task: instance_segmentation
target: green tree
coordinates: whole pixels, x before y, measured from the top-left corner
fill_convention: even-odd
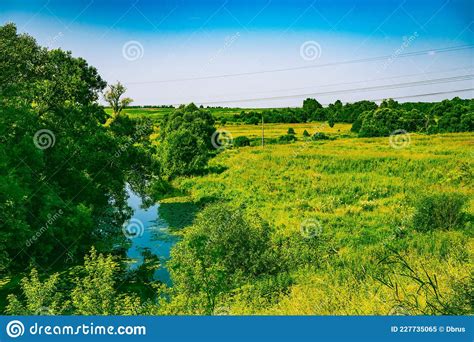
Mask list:
[[[2,141],[0,145],[0,222],[0,269],[8,271],[22,270],[34,259],[37,264],[50,266],[55,260],[58,268],[67,258],[57,260],[59,255],[69,255],[74,260],[83,256],[97,239],[120,236],[120,231],[105,228],[104,222],[108,221],[116,227],[128,214],[124,191],[125,180],[132,164],[149,165],[148,159],[142,148],[147,136],[138,134],[134,123],[125,130],[122,124],[103,127],[107,116],[103,108],[97,103],[100,93],[106,85],[94,67],[88,65],[84,59],[72,57],[71,53],[60,50],[48,50],[38,46],[30,36],[17,33],[13,23],[0,27],[0,44],[2,48],[0,63],[2,84],[0,88],[0,133]],[[114,210],[110,211],[111,203],[115,203]]]
[[[197,108],[193,103],[187,106],[179,108],[164,118],[160,128],[160,145],[159,152],[162,168],[163,175],[171,178],[182,175],[187,175],[199,172],[203,170],[211,156],[211,153],[215,148],[212,141],[215,130],[214,125],[214,119],[210,112]]]
[[[126,87],[119,82],[115,84],[109,85],[108,89],[105,91],[104,96],[105,99],[112,109],[113,113],[111,120],[115,119],[122,111],[128,105],[134,101],[128,97],[122,97],[126,91]],[[106,124],[110,124],[109,122]]]

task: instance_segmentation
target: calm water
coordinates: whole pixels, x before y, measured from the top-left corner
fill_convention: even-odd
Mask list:
[[[169,232],[168,225],[166,221],[160,218],[159,213],[159,204],[154,205],[145,209],[141,207],[142,203],[141,198],[137,195],[127,186],[127,192],[129,196],[128,204],[134,211],[131,219],[139,220],[143,225],[144,229],[142,234],[130,239],[131,245],[127,252],[127,257],[131,260],[130,269],[135,269],[141,265],[144,259],[142,253],[147,248],[150,252],[158,257],[160,261],[160,268],[154,272],[154,279],[159,280],[171,286],[170,277],[165,263],[169,259],[171,247],[177,242],[178,238]]]

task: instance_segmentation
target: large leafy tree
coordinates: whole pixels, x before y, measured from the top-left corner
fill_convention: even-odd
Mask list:
[[[160,157],[163,174],[170,178],[182,175],[188,175],[202,171],[211,156],[211,152],[215,149],[212,143],[213,134],[215,133],[214,120],[210,112],[198,108],[192,103],[187,106],[182,106],[164,118],[160,130]]]
[[[106,231],[103,225],[105,211],[116,228],[127,214],[124,187],[125,178],[131,159],[136,165],[144,155],[135,146],[147,140],[146,129],[135,135],[135,124],[123,121],[108,127],[103,126],[107,116],[103,109],[97,102],[99,94],[106,84],[94,68],[81,58],[72,57],[71,53],[58,50],[50,51],[37,45],[32,37],[17,33],[13,23],[0,27],[0,44],[2,51],[0,58],[0,134],[1,138],[0,155],[0,270],[6,271],[20,269],[34,261],[45,267],[55,267],[63,262],[79,259],[96,239],[106,234],[119,235],[119,229]],[[108,210],[110,203],[115,203],[114,210]]]

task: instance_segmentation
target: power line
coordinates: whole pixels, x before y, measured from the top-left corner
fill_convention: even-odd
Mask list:
[[[371,82],[398,79],[406,77],[421,76],[433,74],[437,74],[450,72],[454,71],[463,70],[473,69],[474,66],[465,66],[463,67],[453,68],[440,71],[425,72],[412,74],[408,74],[396,76],[384,77],[358,81],[344,82],[324,84],[302,87],[292,88],[288,88],[275,90],[252,92],[252,94],[258,94],[273,93],[284,92],[317,88],[329,87],[345,85],[360,84]],[[216,96],[225,96],[234,95],[249,94],[249,92],[238,92],[240,93],[226,94],[220,94]]]
[[[415,95],[411,95],[396,97],[390,97],[395,100],[402,99],[420,97],[449,94],[458,93],[469,91],[473,91],[474,89],[474,88],[464,88],[466,89],[461,89],[449,91],[445,91],[429,93]],[[387,98],[379,98],[381,99],[376,99],[368,100],[373,102],[378,101],[382,101],[386,99]]]
[[[239,99],[204,102],[196,102],[205,105],[213,104],[230,103],[251,102],[267,100],[292,99],[292,98],[309,97],[332,95],[341,94],[379,90],[395,89],[399,88],[419,86],[435,84],[454,82],[469,80],[474,79],[474,74],[458,76],[418,81],[417,81],[394,84],[373,86],[368,87],[329,91],[325,92],[318,92],[288,95],[264,97],[257,98]]]
[[[394,58],[403,58],[423,55],[450,52],[470,49],[474,48],[473,44],[469,45],[466,45],[426,50],[404,53],[388,55],[359,59],[334,62],[312,65],[264,70],[249,72],[216,75],[212,76],[193,77],[151,81],[131,82],[123,82],[128,85],[139,84],[153,84],[164,83],[179,82],[199,80],[217,79],[222,78],[246,76],[253,75],[271,73],[318,68],[348,64],[355,64],[367,62],[379,61]]]

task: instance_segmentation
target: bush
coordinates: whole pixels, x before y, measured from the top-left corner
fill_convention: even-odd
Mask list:
[[[239,136],[233,140],[233,146],[238,147],[250,146],[250,140],[248,137],[244,136]]]
[[[288,135],[295,135],[296,134],[294,129],[290,127],[287,132]]]
[[[467,202],[467,197],[464,195],[456,193],[440,193],[438,194],[423,195],[415,204],[415,213],[413,219],[413,225],[416,230],[421,231],[428,231],[461,227],[466,220],[466,214],[462,211]]]
[[[202,300],[199,304],[208,314],[214,310],[215,299],[221,294],[238,287],[245,283],[253,283],[258,276],[272,274],[278,270],[277,264],[278,260],[272,251],[270,235],[272,231],[269,225],[256,215],[246,215],[242,209],[236,209],[224,204],[217,204],[206,207],[197,217],[193,226],[187,229],[182,240],[177,243],[173,249],[169,266],[175,290],[189,297],[201,294]]]
[[[312,140],[326,140],[331,139],[327,135],[321,132],[319,132],[315,133],[312,137]]]
[[[305,137],[310,137],[310,135],[308,131],[306,130],[304,130],[303,135]]]
[[[298,139],[293,135],[291,134],[288,134],[281,136],[278,138],[278,140],[279,143],[285,143],[294,142]]]
[[[212,137],[215,131],[214,120],[210,112],[198,108],[192,103],[187,106],[182,106],[172,113],[165,116],[160,126],[160,140],[159,157],[162,169],[162,173],[165,177],[172,178],[177,176],[194,174],[203,170],[211,156],[210,152],[215,149],[212,143]]]

